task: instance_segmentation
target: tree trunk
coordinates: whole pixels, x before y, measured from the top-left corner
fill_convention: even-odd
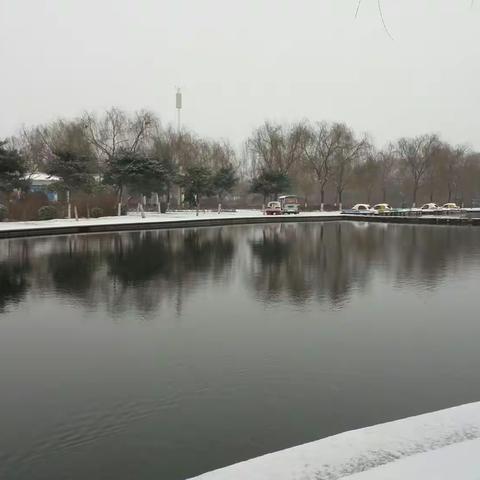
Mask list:
[[[320,211],[324,212],[324,205],[325,191],[324,186],[322,186],[320,192]]]
[[[418,184],[416,183],[414,183],[413,190],[413,208],[415,208],[416,204],[417,196]]]
[[[70,192],[68,189],[66,193],[67,201],[67,218],[70,219],[71,217],[71,209],[70,196]]]

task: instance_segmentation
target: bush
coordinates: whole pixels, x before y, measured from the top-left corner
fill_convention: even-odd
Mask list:
[[[39,220],[49,220],[53,219],[58,218],[58,211],[56,207],[52,205],[48,205],[41,207],[38,211],[38,216]]]
[[[92,217],[92,208],[97,207],[102,209],[102,216],[110,216],[117,215],[117,196],[114,194],[106,192],[102,193],[89,194],[82,192],[76,192],[71,195],[71,203],[77,207],[79,217]]]
[[[98,207],[93,207],[90,212],[90,216],[93,218],[98,218],[104,216],[104,212],[102,208]]]
[[[9,204],[9,219],[17,221],[29,221],[38,219],[38,212],[41,207],[52,204],[50,203],[46,194],[38,192],[34,192],[23,195],[19,200],[14,201]]]
[[[7,207],[2,204],[0,204],[0,221],[2,221],[6,219],[8,215],[8,211]]]

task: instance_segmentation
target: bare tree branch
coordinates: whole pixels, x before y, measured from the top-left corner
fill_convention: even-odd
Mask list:
[[[377,6],[382,25],[385,31],[392,41],[394,39],[389,30],[385,21],[381,0],[377,0]],[[363,0],[358,0],[358,1],[355,13],[355,19],[358,18],[359,11]]]
[[[394,40],[387,26],[384,18],[383,11],[381,3],[381,0],[377,0],[377,3],[378,9],[383,26],[385,31],[389,37],[393,40]]]

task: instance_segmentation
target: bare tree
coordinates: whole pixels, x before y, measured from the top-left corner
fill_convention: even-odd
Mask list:
[[[381,171],[381,165],[378,159],[378,155],[372,147],[366,151],[364,161],[358,163],[355,168],[355,180],[358,186],[366,198],[367,203],[370,204],[374,190],[378,183]]]
[[[396,172],[397,157],[395,152],[395,148],[393,144],[389,144],[386,148],[379,152],[377,156],[380,168],[380,186],[382,194],[382,201],[387,203],[387,194]]]
[[[320,208],[323,212],[324,207],[326,187],[330,179],[332,172],[332,164],[334,156],[341,146],[343,126],[339,124],[328,125],[326,122],[319,122],[313,126],[309,125],[305,125],[305,139],[302,143],[304,158],[309,169],[313,171],[315,178],[319,185],[320,195]]]
[[[343,192],[353,176],[354,166],[365,152],[369,144],[366,135],[357,140],[354,133],[350,128],[343,124],[338,127],[340,130],[340,145],[334,154],[333,169],[333,176],[335,184],[337,196],[338,209],[342,209],[343,196]]]
[[[21,152],[27,163],[29,173],[31,174],[44,171],[46,165],[52,154],[50,147],[45,142],[43,135],[41,134],[40,127],[36,127],[30,128],[22,127],[21,131],[12,139],[13,145],[15,148]]]
[[[281,125],[265,122],[265,124],[255,130],[249,140],[250,147],[258,157],[260,169],[279,172],[283,174],[288,174],[301,161],[303,152],[303,143],[305,140],[305,130],[302,124],[298,124],[285,127]]]
[[[416,205],[418,190],[428,170],[434,149],[438,142],[438,137],[435,135],[425,135],[412,138],[403,138],[398,141],[398,150],[400,158],[411,178],[412,184],[412,202],[414,207]]]
[[[451,202],[460,182],[461,173],[464,168],[464,162],[467,149],[465,146],[461,146],[453,147],[446,143],[442,143],[436,150],[436,154],[438,165],[438,175],[439,179],[445,186],[447,190],[447,201]]]
[[[132,153],[136,153],[148,137],[149,132],[158,132],[160,128],[158,120],[151,112],[143,111],[138,112],[130,119],[126,113],[119,109],[115,108],[110,108],[102,117],[98,118],[93,114],[85,113],[82,120],[87,137],[90,142],[97,150],[98,157],[110,162],[120,150]]]

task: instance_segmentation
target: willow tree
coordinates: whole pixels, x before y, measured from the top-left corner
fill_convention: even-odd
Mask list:
[[[415,208],[416,205],[418,191],[429,169],[434,151],[439,142],[438,137],[434,134],[418,136],[413,138],[403,138],[398,141],[398,149],[399,157],[412,182],[412,203]]]
[[[305,161],[308,169],[311,169],[319,186],[320,198],[320,209],[324,211],[325,191],[332,175],[334,155],[341,149],[344,126],[337,123],[330,125],[325,122],[319,122],[314,125],[305,124],[305,133],[304,140],[301,144]]]
[[[343,192],[352,179],[354,173],[354,169],[361,157],[367,150],[369,146],[366,136],[357,138],[352,130],[343,123],[338,126],[340,138],[339,141],[339,146],[335,151],[333,157],[333,180],[335,184],[338,207],[342,210],[343,196]]]
[[[257,157],[257,167],[262,171],[277,172],[288,175],[294,168],[300,164],[303,154],[303,143],[305,140],[305,129],[302,124],[284,125],[269,122],[265,122],[262,126],[256,129],[251,136],[248,141],[250,148]]]

